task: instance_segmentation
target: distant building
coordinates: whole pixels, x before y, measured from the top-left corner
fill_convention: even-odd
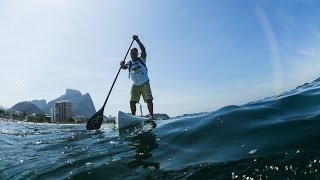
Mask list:
[[[46,116],[43,114],[38,113],[34,113],[28,116],[33,117],[41,117],[41,118]]]
[[[69,101],[63,100],[65,101],[60,101],[56,102],[53,108],[52,107],[50,111],[51,117],[51,122],[56,123],[64,123],[68,122],[69,119],[71,119],[73,114],[72,109],[72,103]]]
[[[50,115],[52,124],[53,123],[55,123],[56,115],[55,117],[56,112],[55,114],[56,111],[54,106],[53,108],[50,109]]]

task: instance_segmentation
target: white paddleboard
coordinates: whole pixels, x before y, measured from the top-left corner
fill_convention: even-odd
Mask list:
[[[123,112],[121,111],[118,112],[118,117],[116,121],[116,124],[118,128],[123,128],[135,125],[143,122],[147,120],[149,120],[149,118],[138,116],[131,115]]]

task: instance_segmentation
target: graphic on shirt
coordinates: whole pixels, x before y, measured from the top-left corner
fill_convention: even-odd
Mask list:
[[[134,62],[131,61],[132,64],[131,64],[129,72],[131,79],[134,85],[141,85],[149,80],[147,73],[147,67],[146,69],[145,65],[141,64],[143,62],[138,61]]]
[[[137,73],[141,72],[141,65],[140,67],[139,63],[135,63],[135,65],[134,63],[131,69],[132,73]]]

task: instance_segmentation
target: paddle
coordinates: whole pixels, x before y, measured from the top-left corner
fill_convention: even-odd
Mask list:
[[[110,90],[106,99],[101,109],[94,114],[88,121],[86,125],[87,130],[92,130],[99,129],[101,126],[103,118],[104,109],[111,92],[119,74],[121,70],[121,65],[116,76],[114,80]],[[134,39],[133,39],[127,52],[124,58],[124,60],[125,60],[132,45],[134,41]]]

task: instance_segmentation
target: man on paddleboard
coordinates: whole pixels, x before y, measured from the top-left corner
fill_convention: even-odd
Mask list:
[[[136,112],[136,105],[140,100],[140,98],[141,94],[143,98],[145,103],[147,103],[148,109],[151,117],[153,120],[153,98],[148,75],[148,70],[146,64],[146,51],[144,46],[139,39],[137,35],[134,35],[133,38],[137,43],[138,44],[141,51],[141,55],[139,57],[139,53],[137,48],[133,48],[130,50],[131,60],[127,61],[128,62],[122,61],[120,62],[121,68],[124,69],[128,69],[129,71],[129,77],[132,81],[132,85],[130,93],[131,98],[130,99],[130,104],[131,112],[134,116]]]

